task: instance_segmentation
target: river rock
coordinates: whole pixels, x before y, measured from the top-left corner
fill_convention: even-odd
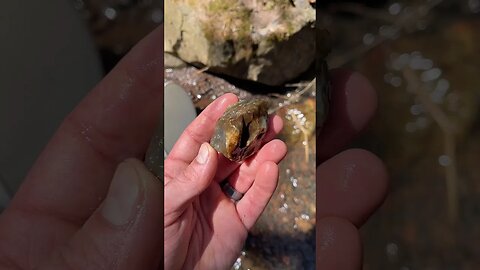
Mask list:
[[[227,75],[242,79],[247,79],[271,85],[279,85],[295,78],[309,68],[315,58],[315,10],[309,0],[177,0],[165,0],[165,51],[177,55],[186,62],[200,66],[208,66],[210,71]]]
[[[229,159],[236,162],[242,161],[255,153],[259,150],[267,130],[268,113],[269,103],[266,99],[250,98],[239,102],[229,107],[219,120],[217,121],[215,131],[210,143],[212,147]]]

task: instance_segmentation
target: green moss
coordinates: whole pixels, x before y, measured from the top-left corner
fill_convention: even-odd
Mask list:
[[[212,0],[205,1],[206,17],[202,26],[207,40],[213,44],[220,46],[226,42],[233,42],[233,47],[235,52],[244,52],[235,56],[236,58],[243,57],[247,58],[251,55],[253,47],[252,46],[253,42],[251,38],[252,25],[251,22],[251,10],[247,8],[238,0]],[[290,38],[290,36],[298,30],[293,22],[292,14],[288,11],[291,4],[290,0],[264,0],[265,4],[264,9],[274,9],[281,12],[282,21],[284,25],[283,30],[270,35],[265,41],[268,47],[276,43],[284,41]]]
[[[213,2],[212,0],[208,6],[208,11],[213,13],[228,12],[230,8],[234,5],[238,3],[237,1],[221,0],[214,0]]]
[[[227,61],[233,63],[239,60],[238,58],[249,57],[251,53],[252,40],[251,39],[251,21],[250,23],[251,10],[247,9],[239,0],[213,0],[206,3],[206,12],[207,18],[202,25],[205,37],[214,46],[210,47],[215,51],[209,52],[213,55],[218,53],[217,49],[223,47],[227,44],[231,44],[232,54],[229,56]]]
[[[267,0],[263,1],[267,4],[265,4],[265,7],[267,10],[277,8],[283,9],[288,6],[290,6],[292,5],[290,1],[291,0]]]
[[[276,43],[277,42],[281,42],[286,40],[290,38],[291,35],[298,31],[295,27],[293,23],[293,20],[292,15],[287,12],[285,12],[289,9],[285,6],[290,5],[290,1],[286,0],[271,0],[272,2],[276,2],[277,6],[281,6],[277,9],[282,12],[280,16],[281,16],[281,20],[285,25],[286,30],[281,32],[279,31],[277,32],[268,39],[268,42]]]
[[[208,4],[207,9],[208,19],[204,24],[206,36],[209,40],[216,41],[222,41],[231,40],[240,42],[250,37],[251,27],[250,19],[251,11],[244,6],[238,0],[213,0]]]

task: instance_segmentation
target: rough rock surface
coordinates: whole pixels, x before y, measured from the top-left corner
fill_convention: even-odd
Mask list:
[[[224,114],[218,121],[216,125],[215,131],[210,143],[216,150],[232,161],[242,161],[258,151],[262,143],[263,138],[267,131],[268,110],[269,104],[267,100],[253,98],[241,101],[229,107]]]
[[[309,68],[315,57],[315,10],[308,0],[171,0],[167,0],[165,4],[165,51],[177,55],[186,62],[208,66],[212,72],[216,72],[239,78],[252,80],[271,85],[279,85],[296,77]]]

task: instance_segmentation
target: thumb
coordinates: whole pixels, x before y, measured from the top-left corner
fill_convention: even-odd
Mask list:
[[[128,159],[119,165],[116,170],[107,195],[105,199],[99,207],[86,222],[80,230],[76,232],[66,245],[54,251],[51,258],[39,269],[157,269],[162,264],[162,238],[158,229],[162,224],[163,187],[160,181],[152,175],[140,161],[135,159]]]
[[[178,173],[176,177],[170,181],[165,186],[165,224],[169,223],[167,216],[173,213],[181,213],[191,200],[203,192],[210,184],[216,172],[218,163],[217,152],[207,143],[203,143],[195,159],[185,168],[183,172]]]

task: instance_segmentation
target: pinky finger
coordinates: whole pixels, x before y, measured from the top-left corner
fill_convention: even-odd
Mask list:
[[[262,213],[273,194],[277,185],[279,172],[278,165],[270,161],[262,163],[258,170],[253,184],[250,189],[246,192],[244,196],[236,205],[239,216],[247,230],[250,230]]]

